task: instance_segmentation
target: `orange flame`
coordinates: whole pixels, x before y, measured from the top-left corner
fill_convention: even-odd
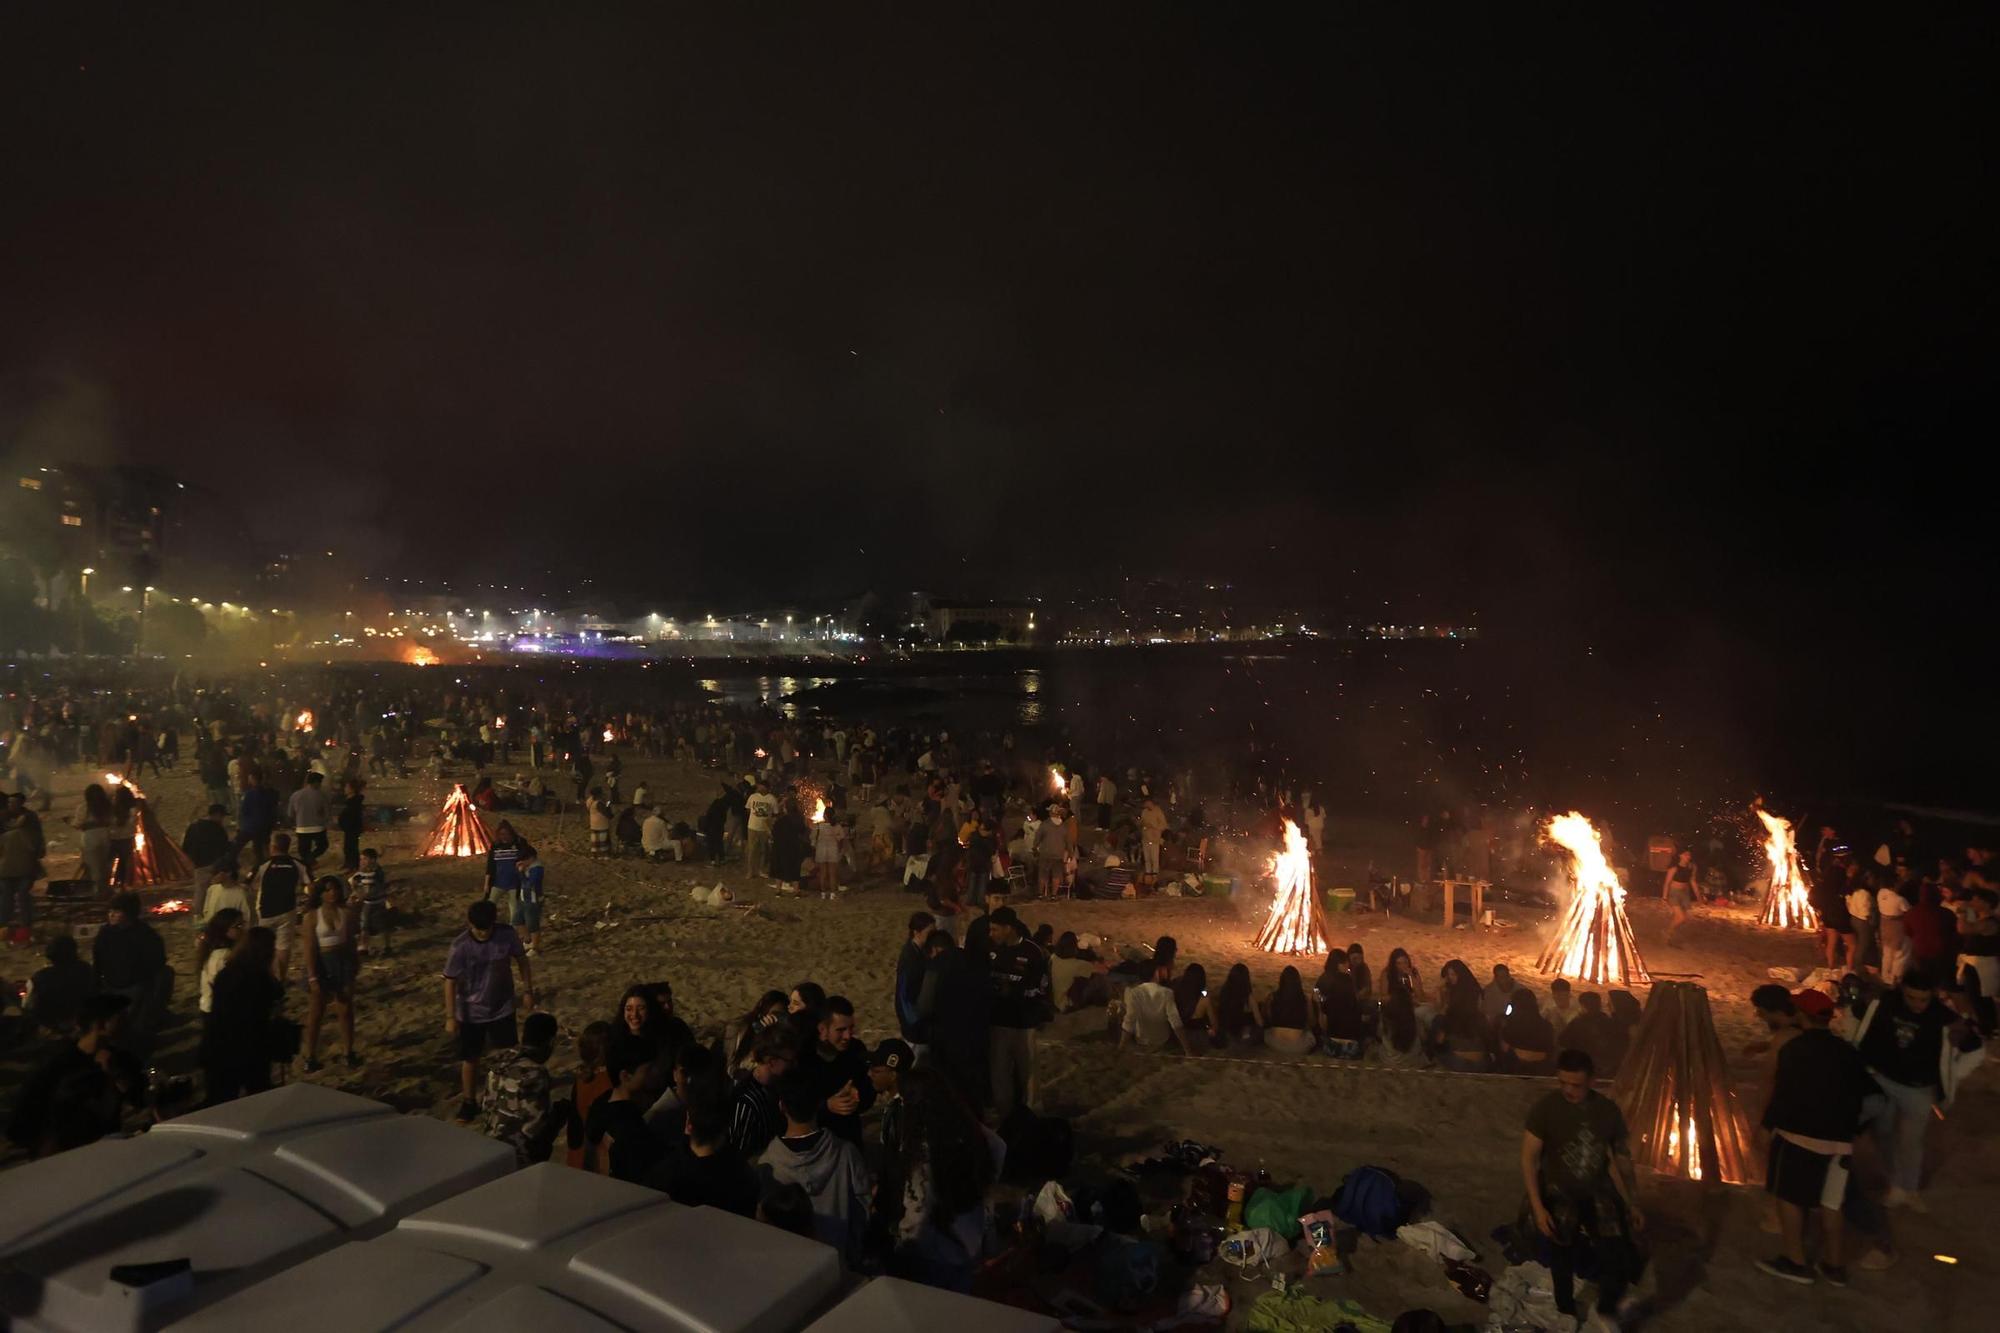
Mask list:
[[[608,744],[612,743],[614,739],[614,734],[613,729],[608,726],[602,730],[601,738],[603,743]]]
[[[1543,837],[1562,848],[1569,856],[1574,888],[1560,927],[1545,949],[1537,965],[1540,972],[1572,976],[1598,984],[1624,984],[1649,981],[1624,909],[1625,890],[1603,854],[1599,832],[1582,814],[1573,812],[1549,819]]]
[[[1762,924],[1783,929],[1817,930],[1819,917],[1809,901],[1809,894],[1790,822],[1759,807],[1756,812],[1768,832],[1764,847],[1771,868],[1769,888],[1760,920]]]
[[[1062,796],[1067,794],[1068,782],[1060,766],[1051,765],[1049,769],[1049,778],[1052,795]]]
[[[1298,825],[1289,818],[1284,820],[1284,848],[1271,859],[1277,890],[1258,942],[1258,947],[1268,952],[1298,955],[1316,955],[1326,951],[1328,944],[1314,892],[1309,843]]]
[[[438,661],[437,655],[428,648],[413,644],[405,646],[402,656],[404,661],[408,664],[420,667],[426,667],[436,665]]]
[[[811,822],[815,824],[825,823],[827,804],[823,797],[815,797],[813,812],[811,816]]]
[[[455,785],[420,853],[424,857],[467,857],[483,855],[491,848],[491,838],[462,783]]]
[[[297,714],[295,726],[298,730],[309,731],[313,730],[315,726],[315,716],[312,710],[302,710]]]
[[[1683,1133],[1678,1119],[1670,1129],[1667,1150],[1670,1162],[1680,1167],[1688,1179],[1698,1181],[1702,1179],[1701,1153],[1698,1133],[1695,1118],[1690,1114],[1685,1121],[1687,1152],[1684,1160],[1682,1154]]]

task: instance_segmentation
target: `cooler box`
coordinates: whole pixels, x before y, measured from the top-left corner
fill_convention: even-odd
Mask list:
[[[347,1242],[381,1233],[411,1213],[506,1175],[515,1167],[512,1149],[480,1134],[424,1117],[402,1116],[380,1103],[312,1084],[294,1084],[161,1123],[142,1136],[102,1141],[6,1172],[0,1210],[0,1310],[8,1327],[42,1333],[117,1333],[158,1328]]]
[[[1056,1318],[885,1276],[870,1282],[806,1329],[806,1333],[1028,1333],[1060,1333],[1062,1325]]]
[[[1327,890],[1325,896],[1325,907],[1328,912],[1348,912],[1352,910],[1356,897],[1356,890],[1351,887],[1335,887]]]
[[[619,1329],[667,1330],[671,1333],[795,1333],[831,1304],[845,1280],[833,1248],[724,1211],[678,1206],[656,1191],[558,1165],[541,1163],[407,1217],[389,1233],[332,1250],[172,1325],[175,1330],[280,1330],[284,1333],[422,1333],[605,1333]]]

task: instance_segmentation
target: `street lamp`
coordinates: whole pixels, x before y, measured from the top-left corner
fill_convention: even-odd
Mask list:
[[[85,614],[88,603],[89,580],[97,571],[92,567],[83,567],[80,571],[80,592],[77,610],[77,654],[82,655],[85,649],[84,629],[85,623]]]

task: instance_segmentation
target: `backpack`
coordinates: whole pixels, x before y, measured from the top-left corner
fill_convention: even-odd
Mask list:
[[[1406,1219],[1406,1210],[1399,1193],[1396,1178],[1382,1167],[1364,1166],[1355,1169],[1344,1178],[1334,1198],[1333,1210],[1339,1220],[1372,1237],[1383,1238],[1393,1235]]]

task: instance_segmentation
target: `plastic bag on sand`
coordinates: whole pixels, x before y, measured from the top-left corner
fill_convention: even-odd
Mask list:
[[[1531,1262],[1509,1267],[1494,1281],[1487,1301],[1489,1312],[1486,1328],[1494,1333],[1500,1330],[1524,1327],[1541,1330],[1566,1330],[1575,1327],[1575,1321],[1556,1310],[1553,1295],[1553,1280],[1549,1269],[1538,1263]]]
[[[1051,1180],[1042,1186],[1035,1199],[1033,1207],[1035,1217],[1045,1224],[1058,1220],[1068,1220],[1074,1217],[1074,1202],[1058,1182]]]
[[[1420,1223],[1406,1224],[1397,1229],[1396,1236],[1402,1242],[1437,1258],[1470,1261],[1478,1256],[1456,1235],[1436,1220],[1427,1220]]]

